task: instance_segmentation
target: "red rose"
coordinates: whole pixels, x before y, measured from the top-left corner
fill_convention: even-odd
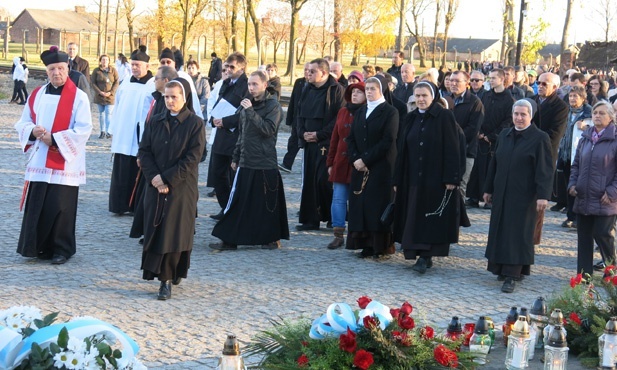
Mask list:
[[[367,370],[373,363],[374,362],[372,353],[369,352],[362,349],[357,351],[354,357],[354,361],[353,362],[354,366],[362,370]]]
[[[425,327],[421,329],[420,333],[421,333],[422,338],[426,340],[431,339],[434,337],[434,330],[433,328],[429,326],[425,326]]]
[[[574,312],[571,312],[569,316],[570,320],[574,321],[575,322],[580,326],[582,323],[582,322],[578,314]]]
[[[301,343],[303,347],[308,347],[308,342],[306,341],[302,341]]]
[[[403,329],[410,330],[414,328],[415,326],[415,324],[414,319],[409,316],[406,316],[398,319],[398,325]]]
[[[370,329],[371,329],[375,327],[379,325],[378,324],[376,318],[368,315],[363,318],[363,324],[365,328]]]
[[[390,309],[390,313],[392,317],[396,319],[398,318],[400,313],[400,309]]]
[[[307,356],[304,354],[302,354],[297,360],[297,362],[300,367],[304,367],[308,364],[309,360]]]
[[[347,352],[352,353],[356,350],[357,346],[356,339],[356,334],[353,332],[348,328],[347,329],[347,333],[345,334],[341,334],[339,338],[339,348]]]
[[[604,271],[605,274],[611,274],[617,269],[615,265],[610,265],[606,267]]]
[[[603,279],[604,282],[607,283],[611,283],[612,279],[612,277],[610,276],[604,276]]]
[[[570,284],[571,288],[574,288],[576,285],[575,279],[573,276],[570,280]]]
[[[361,309],[365,309],[367,306],[372,300],[372,299],[366,296],[361,296],[357,301],[358,304]]]
[[[437,362],[443,366],[451,368],[458,368],[458,358],[455,352],[447,348],[444,345],[440,344],[434,349],[434,357]]]
[[[612,281],[613,285],[617,285],[617,275],[612,277]]]
[[[403,314],[408,315],[409,315],[412,313],[413,309],[412,305],[407,302],[405,302],[402,306],[400,310]]]

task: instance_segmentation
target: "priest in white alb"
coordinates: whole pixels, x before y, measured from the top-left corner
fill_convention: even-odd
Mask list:
[[[109,197],[109,211],[119,215],[132,212],[134,207],[130,201],[136,182],[138,168],[136,155],[139,148],[139,143],[149,109],[154,100],[152,94],[155,90],[154,78],[149,68],[149,57],[144,51],[136,50],[131,54],[131,67],[132,77],[123,81],[116,93],[114,113],[110,121],[109,132],[112,136],[111,151],[114,155]]]
[[[22,150],[28,155],[26,168],[24,189],[20,209],[25,205],[24,214],[17,250],[23,257],[37,257],[43,259],[51,259],[51,264],[63,264],[76,253],[76,245],[75,232],[79,185],[86,183],[86,143],[92,131],[91,110],[87,95],[76,87],[68,77],[68,54],[58,51],[58,47],[53,47],[41,54],[41,59],[46,66],[47,75],[50,82],[34,90],[30,96],[22,114],[20,121],[15,124]]]

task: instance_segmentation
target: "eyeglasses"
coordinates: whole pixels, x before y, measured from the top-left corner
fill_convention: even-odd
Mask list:
[[[170,60],[161,60],[160,63],[162,65],[171,65],[172,63],[172,61]]]
[[[473,78],[469,80],[472,82],[477,82],[475,83],[479,82],[483,82],[483,80],[481,79],[475,79]]]

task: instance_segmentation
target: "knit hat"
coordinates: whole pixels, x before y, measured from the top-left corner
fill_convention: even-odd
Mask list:
[[[350,77],[354,77],[358,79],[359,81],[363,81],[364,79],[362,73],[356,70],[355,70],[351,72],[350,73],[347,77],[348,80]]]
[[[174,61],[175,61],[175,57],[173,51],[172,52],[170,48],[164,48],[161,53],[159,57],[159,61],[164,58],[170,59]]]

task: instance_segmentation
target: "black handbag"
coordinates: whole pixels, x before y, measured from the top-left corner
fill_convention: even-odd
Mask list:
[[[395,204],[396,203],[392,202],[387,205],[382,214],[380,218],[380,221],[382,225],[387,226],[391,226],[394,220],[394,216]]]

